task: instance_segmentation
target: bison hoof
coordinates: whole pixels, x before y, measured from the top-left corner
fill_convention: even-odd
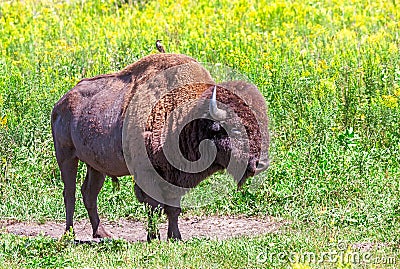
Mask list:
[[[97,230],[93,235],[93,238],[111,238],[113,237],[112,234],[111,234],[105,230],[103,226],[100,224]]]
[[[173,242],[176,241],[181,241],[182,239],[180,234],[178,235],[174,236],[176,235],[174,235],[170,237],[168,237],[168,240]]]
[[[156,239],[160,240],[160,234],[159,232],[157,233],[148,233],[147,236],[147,242],[149,242],[149,244],[152,240]]]
[[[173,242],[177,242],[182,241],[182,238],[180,237],[172,237],[167,239],[169,240],[167,241]]]
[[[168,229],[167,236],[168,240],[173,241],[178,241],[182,240],[182,239],[179,229]]]

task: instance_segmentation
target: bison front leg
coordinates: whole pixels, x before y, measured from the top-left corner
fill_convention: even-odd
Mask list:
[[[181,208],[177,207],[174,207],[165,205],[164,207],[164,211],[168,218],[168,228],[167,237],[168,239],[181,240],[181,236],[178,225],[178,218],[181,212]]]
[[[88,165],[87,166],[87,172],[85,180],[81,188],[81,190],[85,207],[87,210],[90,220],[93,231],[93,238],[100,238],[111,237],[111,234],[108,233],[100,223],[100,219],[98,215],[97,200],[98,195],[102,187],[105,180],[105,175],[99,172]]]
[[[158,227],[159,218],[160,218],[163,205],[148,195],[136,184],[135,184],[134,188],[135,194],[139,202],[143,203],[146,205],[146,209],[148,214],[147,237],[147,241],[150,242],[155,239],[160,239],[160,235]],[[137,178],[136,175],[135,178]]]
[[[156,207],[149,206],[151,207],[148,210],[148,225],[147,230],[148,232],[147,237],[147,241],[150,242],[155,239],[161,240],[160,239],[160,234],[158,226],[161,215],[161,210],[162,212],[161,205],[159,205]]]

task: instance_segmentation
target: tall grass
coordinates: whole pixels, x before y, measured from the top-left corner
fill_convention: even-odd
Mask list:
[[[271,149],[272,164],[258,189],[254,190],[246,186],[242,192],[232,191],[230,199],[222,199],[207,207],[191,210],[191,214],[227,214],[272,215],[291,220],[295,228],[303,232],[299,238],[288,235],[278,238],[291,241],[286,247],[302,244],[291,239],[305,240],[310,229],[319,231],[314,241],[307,246],[314,246],[330,240],[369,241],[398,242],[400,231],[399,193],[400,189],[400,37],[400,11],[397,1],[368,1],[364,0],[342,1],[186,1],[69,1],[29,0],[25,1],[1,1],[0,9],[0,217],[24,220],[63,219],[62,185],[54,156],[50,128],[50,113],[54,103],[83,77],[116,71],[144,56],[155,52],[154,40],[162,39],[167,51],[187,54],[203,62],[219,62],[243,73],[259,87],[268,102],[272,142]],[[123,217],[144,218],[143,208],[132,195],[132,181],[124,177],[120,193],[112,192],[111,182],[107,182],[100,196],[100,214],[110,219]],[[82,203],[78,203],[77,218],[87,217]],[[83,181],[85,170],[81,165],[77,180]],[[261,244],[252,242],[248,247]]]

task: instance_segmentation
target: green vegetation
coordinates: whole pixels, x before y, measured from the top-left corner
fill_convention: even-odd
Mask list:
[[[55,102],[82,78],[116,71],[144,56],[156,52],[154,42],[161,38],[167,51],[187,54],[203,62],[221,63],[242,72],[256,84],[264,95],[269,107],[272,144],[271,149],[272,164],[259,188],[253,191],[247,184],[241,193],[231,189],[231,199],[222,199],[202,208],[186,210],[186,214],[228,214],[271,215],[291,221],[281,232],[252,239],[244,238],[221,241],[193,239],[183,243],[158,242],[149,244],[114,241],[96,245],[73,246],[66,240],[57,241],[44,237],[29,239],[6,234],[0,234],[0,264],[5,267],[166,267],[207,268],[221,266],[228,268],[267,267],[320,268],[321,264],[272,259],[257,263],[258,254],[265,252],[274,253],[319,253],[332,250],[332,245],[344,241],[349,246],[358,242],[383,242],[381,249],[371,251],[375,255],[395,256],[400,264],[398,247],[400,240],[400,10],[398,1],[336,0],[280,1],[153,1],[95,0],[79,1],[26,0],[28,1],[0,1],[0,219],[35,220],[64,220],[62,184],[54,156],[50,125],[50,113]],[[100,215],[109,219],[145,217],[144,207],[133,198],[131,178],[121,179],[121,189],[113,193],[111,179],[106,182],[99,201]],[[78,195],[76,218],[87,218],[86,212]],[[351,268],[353,264],[336,262],[323,264],[328,267]],[[363,264],[368,267],[388,267],[382,262]],[[82,164],[77,179],[83,181],[85,170]]]

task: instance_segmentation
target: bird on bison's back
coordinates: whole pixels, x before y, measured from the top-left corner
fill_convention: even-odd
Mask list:
[[[261,94],[254,85],[241,81],[230,81],[216,85],[207,71],[194,59],[185,55],[161,53],[147,56],[116,73],[101,75],[91,78],[83,79],[56,103],[51,115],[52,132],[57,160],[64,185],[63,193],[66,212],[66,231],[72,227],[75,204],[76,176],[79,160],[87,164],[87,174],[81,189],[84,203],[90,219],[94,238],[112,237],[101,224],[97,209],[97,197],[107,175],[116,181],[118,177],[131,174],[135,176],[135,194],[140,201],[149,205],[151,209],[149,218],[161,208],[168,218],[168,238],[181,239],[178,224],[178,217],[181,211],[179,204],[182,193],[172,193],[177,200],[177,204],[172,204],[150,195],[142,189],[150,179],[146,177],[146,169],[153,169],[170,185],[185,188],[193,188],[203,180],[215,172],[226,169],[231,173],[240,186],[248,178],[268,168],[268,123],[265,101]],[[201,156],[200,147],[203,140],[211,141],[215,146],[216,154],[209,167],[201,171],[191,173],[177,168],[169,162],[163,149],[165,140],[178,130],[182,130],[179,134],[179,148],[185,161],[196,162]],[[143,139],[145,147],[141,152],[132,152],[139,164],[142,158],[150,161],[152,167],[130,166],[123,145],[123,128],[130,106],[139,111],[134,119],[129,118],[130,124],[145,126],[145,130],[133,139]],[[203,102],[208,104],[203,118],[196,118],[182,128],[171,124],[166,120],[178,110],[177,122],[198,108]],[[171,81],[162,81],[154,86],[153,80],[169,70],[176,70],[187,65],[191,66],[190,72],[174,72],[178,87],[167,92],[166,88]],[[229,135],[236,132],[235,124],[242,124],[248,138],[249,152],[241,152]],[[154,107],[148,108],[149,102],[146,98],[138,103],[130,102],[149,93],[145,92],[146,84],[152,85],[150,93],[159,99]],[[245,172],[236,174],[235,167],[229,167],[232,162],[245,163]],[[148,230],[148,240],[159,237],[158,231]],[[151,108],[148,118],[144,118],[140,111]],[[229,117],[231,110],[241,119],[233,121]],[[180,106],[189,102],[195,105],[184,110]],[[236,93],[241,93],[246,98],[240,98]],[[158,190],[164,196],[169,196],[162,190]],[[221,109],[218,104],[224,104]]]
[[[164,47],[162,45],[161,40],[156,40],[156,47],[159,52],[164,53],[165,53]]]

